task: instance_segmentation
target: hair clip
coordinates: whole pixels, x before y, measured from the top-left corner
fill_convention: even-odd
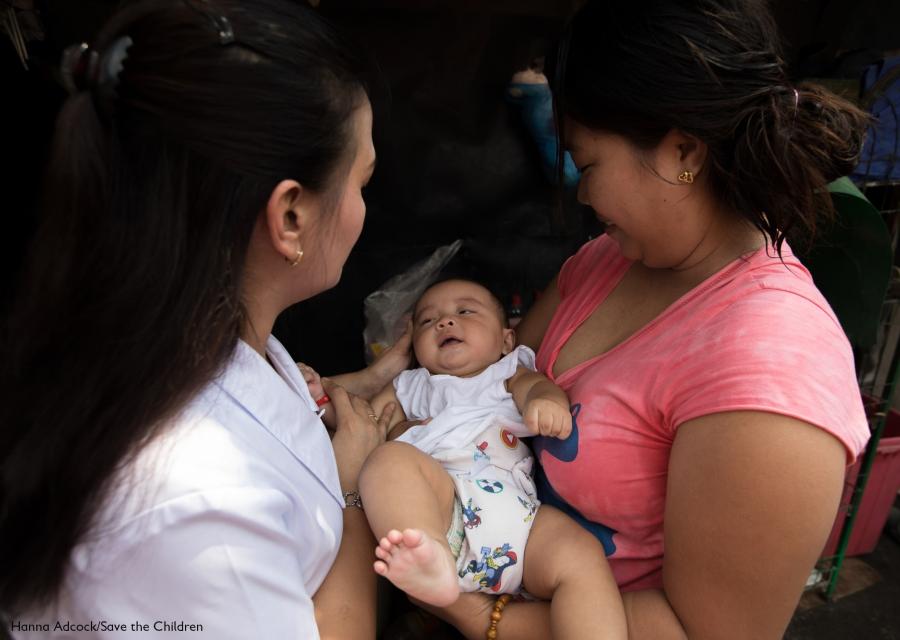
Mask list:
[[[127,50],[134,43],[129,36],[121,36],[112,42],[102,54],[85,43],[81,43],[67,47],[63,52],[60,67],[61,82],[69,93],[73,94],[86,89],[99,87],[112,88],[118,83],[118,77],[122,70],[124,61],[127,57]]]
[[[206,0],[184,0],[186,5],[205,17],[211,22],[219,37],[219,43],[224,46],[235,42],[234,31],[228,18],[220,13],[213,11],[211,3]]]
[[[98,59],[96,63],[93,76],[91,78],[98,86],[114,88],[118,81],[119,75],[123,68],[125,59],[127,58],[127,52],[133,43],[133,39],[126,35],[118,38],[112,42]]]
[[[60,72],[62,84],[70,95],[76,93],[85,88],[88,67],[92,66],[89,60],[89,52],[96,57],[96,52],[90,50],[87,43],[82,42],[65,48],[60,61]]]

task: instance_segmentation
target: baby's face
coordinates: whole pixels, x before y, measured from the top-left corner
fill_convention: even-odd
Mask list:
[[[476,375],[511,351],[514,345],[514,334],[512,330],[504,327],[500,310],[490,293],[483,287],[471,282],[452,280],[438,284],[427,291],[417,304],[414,315],[413,349],[419,364],[434,374],[446,374],[462,377],[468,377]]]

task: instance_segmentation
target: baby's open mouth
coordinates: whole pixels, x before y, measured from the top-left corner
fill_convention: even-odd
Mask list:
[[[453,337],[448,337],[440,342],[439,347],[441,348],[455,344],[462,343],[460,339]]]

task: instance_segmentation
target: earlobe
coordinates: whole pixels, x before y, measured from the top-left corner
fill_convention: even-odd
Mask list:
[[[304,207],[307,193],[299,183],[293,180],[282,180],[273,190],[267,203],[264,215],[273,249],[294,267],[298,261],[298,252],[302,257],[300,236],[305,223]]]
[[[699,173],[705,164],[708,147],[703,141],[689,134],[678,132],[679,139],[677,146],[679,156],[678,161],[683,171],[694,177]],[[694,180],[683,180],[679,175],[679,181],[689,183]]]

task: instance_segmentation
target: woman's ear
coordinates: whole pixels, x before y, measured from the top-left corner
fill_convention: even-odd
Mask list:
[[[308,230],[312,214],[311,210],[314,205],[315,199],[311,193],[294,180],[283,180],[274,187],[266,206],[265,218],[270,240],[275,251],[285,258],[288,263],[296,264],[303,256],[302,237]]]
[[[692,183],[701,173],[707,160],[708,150],[707,144],[695,136],[683,132],[677,129],[672,129],[663,138],[658,148],[661,152],[660,157],[663,163],[658,168],[660,175],[667,181],[674,183]]]

